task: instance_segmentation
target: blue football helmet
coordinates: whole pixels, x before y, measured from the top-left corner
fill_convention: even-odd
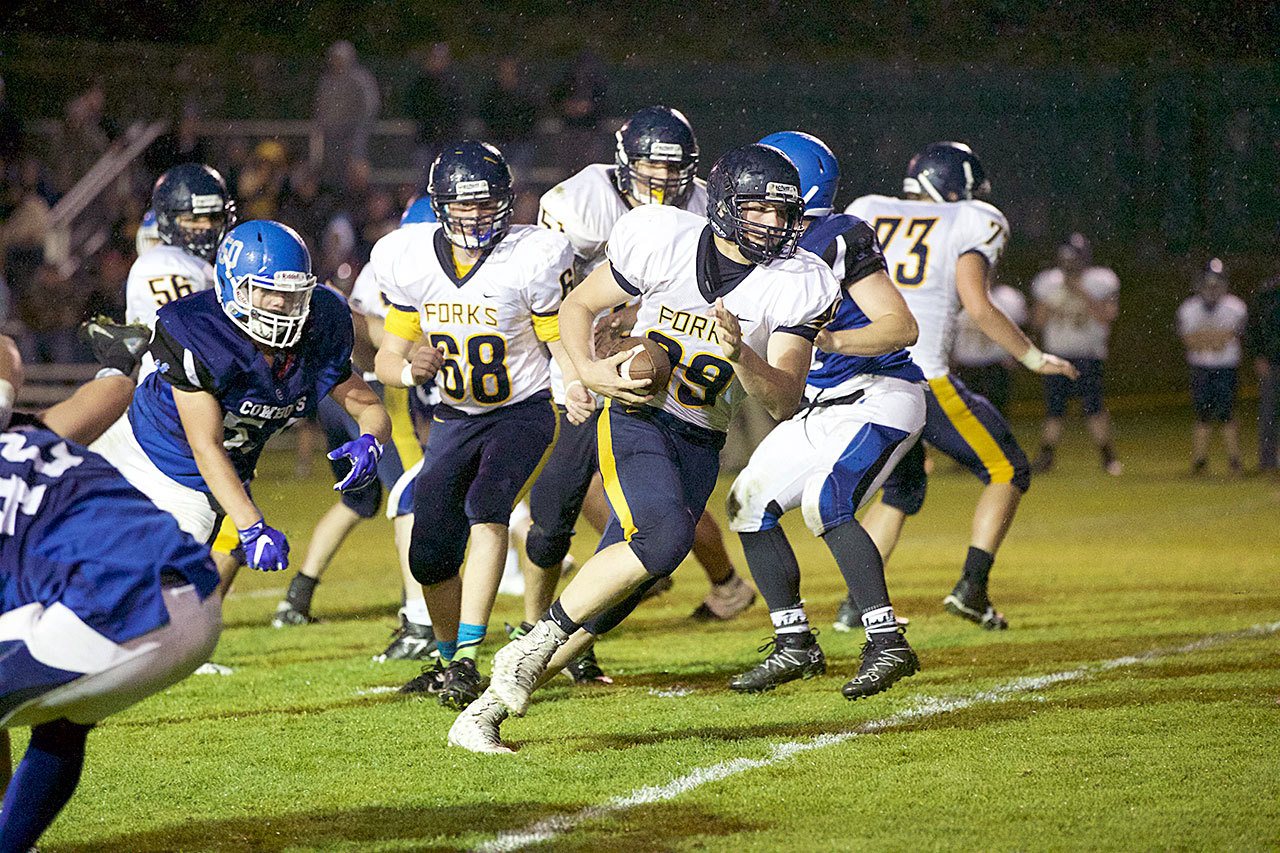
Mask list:
[[[619,191],[639,204],[656,204],[683,205],[692,189],[699,157],[698,143],[690,124],[682,113],[666,106],[651,106],[640,110],[630,117],[616,133],[615,180]],[[668,166],[673,174],[665,178],[643,174],[635,165],[641,162]]]
[[[483,249],[495,244],[510,230],[513,195],[511,171],[501,152],[495,147],[484,142],[466,140],[443,150],[431,166],[428,189],[432,207],[449,241],[462,248]],[[476,206],[475,212],[463,216],[450,210],[456,205]]]
[[[226,314],[255,341],[276,349],[283,349],[295,346],[301,337],[309,312],[310,299],[317,279],[312,273],[310,254],[302,238],[288,226],[270,220],[253,220],[236,226],[223,239],[217,252],[216,273],[219,300]]]
[[[161,243],[154,210],[148,209],[145,213],[135,235],[135,242],[136,254],[140,256],[150,249]]]
[[[804,206],[800,193],[800,177],[795,165],[782,151],[769,145],[751,144],[730,151],[721,157],[712,168],[707,184],[708,200],[707,215],[714,233],[721,238],[734,242],[745,258],[754,263],[764,263],[777,258],[788,258],[795,254],[797,242],[804,229]],[[750,221],[743,213],[743,206],[753,202],[774,206],[781,216],[782,226],[772,226]]]
[[[191,254],[211,262],[222,238],[235,223],[235,205],[220,174],[210,167],[195,163],[184,163],[169,169],[157,179],[152,192],[151,208],[155,213],[157,228],[161,242],[182,248]]]
[[[929,197],[938,202],[953,202],[984,196],[990,192],[990,185],[981,162],[968,145],[957,142],[945,141],[930,144],[911,159],[903,185],[904,193]]]
[[[410,201],[402,215],[400,221],[401,226],[418,223],[434,223],[438,221],[436,214],[432,206],[432,200],[429,194],[424,192],[416,196]]]
[[[832,213],[839,182],[839,168],[836,158],[828,146],[815,136],[797,131],[785,131],[771,134],[760,140],[760,144],[770,145],[779,149],[794,163],[800,176],[800,187],[805,207],[804,211],[805,217],[822,217]]]

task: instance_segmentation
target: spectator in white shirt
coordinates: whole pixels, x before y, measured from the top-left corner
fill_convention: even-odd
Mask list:
[[[1079,397],[1089,431],[1099,451],[1102,466],[1109,475],[1118,476],[1124,470],[1113,449],[1111,420],[1104,401],[1103,375],[1111,327],[1118,313],[1118,278],[1112,269],[1092,265],[1090,243],[1082,234],[1073,234],[1058,252],[1058,266],[1039,273],[1031,284],[1034,304],[1033,322],[1042,331],[1042,348],[1066,358],[1079,370],[1079,378],[1074,380],[1061,376],[1045,376],[1044,381],[1046,412],[1039,455],[1033,465],[1033,470],[1044,473],[1053,467],[1056,448],[1062,437],[1067,404],[1070,398]]]
[[[1237,371],[1241,358],[1241,339],[1247,324],[1247,309],[1244,301],[1229,292],[1229,283],[1221,260],[1212,259],[1197,282],[1195,294],[1182,303],[1177,313],[1178,331],[1186,348],[1191,378],[1191,395],[1196,418],[1193,437],[1193,455],[1192,472],[1197,475],[1205,470],[1212,425],[1220,424],[1232,474],[1240,474],[1241,466],[1238,427],[1234,412],[1237,384]]]
[[[1002,415],[1007,415],[1012,368],[1016,363],[1006,350],[986,336],[966,312],[961,311],[958,320],[955,341],[952,348],[952,360],[957,374],[969,390],[988,399]],[[1020,291],[1008,285],[996,284],[991,290],[991,301],[1019,327],[1024,327],[1028,320],[1027,301]]]

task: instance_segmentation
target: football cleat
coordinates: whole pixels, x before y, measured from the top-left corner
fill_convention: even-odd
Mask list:
[[[438,657],[431,666],[423,667],[419,675],[415,677],[401,687],[398,692],[405,694],[427,694],[432,695],[440,693],[444,681],[445,669],[443,664]]]
[[[438,656],[432,625],[420,625],[408,620],[402,612],[400,616],[400,626],[392,634],[391,642],[381,654],[373,656],[372,661],[381,663],[390,660],[428,660]]]
[[[104,316],[100,315],[83,323],[79,326],[79,338],[92,349],[95,360],[105,367],[117,370],[126,375],[131,375],[137,368],[151,341],[152,330],[141,323],[119,324]]]
[[[493,660],[491,689],[495,697],[515,716],[523,716],[527,709],[531,695],[554,653],[569,639],[569,635],[549,620],[541,620],[525,636],[506,645],[496,653]]]
[[[735,573],[724,583],[712,585],[705,599],[691,614],[691,618],[697,621],[729,621],[744,612],[754,603],[757,594],[754,588],[743,578]]]
[[[488,684],[488,680],[481,675],[474,660],[467,658],[454,660],[445,668],[437,700],[442,706],[456,710],[463,710],[478,698]]]
[[[872,635],[862,647],[860,668],[857,675],[843,686],[842,694],[851,701],[871,696],[884,691],[903,678],[909,677],[919,671],[920,666],[918,658],[905,639],[905,633],[900,630]]]
[[[198,675],[209,675],[228,676],[234,674],[234,668],[209,661],[202,664],[195,670],[193,674]]]
[[[316,618],[307,613],[296,608],[287,600],[279,603],[275,612],[272,617],[271,622],[272,627],[279,628],[308,625],[317,622]]]
[[[508,715],[508,711],[487,691],[458,715],[448,732],[448,744],[476,753],[501,754],[512,754],[514,750],[502,744],[499,727]]]
[[[794,680],[811,678],[825,673],[826,665],[825,658],[813,631],[808,632],[783,634],[772,637],[759,647],[758,652],[769,652],[765,660],[752,669],[733,677],[728,686],[736,692],[753,693],[768,691],[780,685]]]
[[[566,675],[576,684],[583,685],[595,684],[608,685],[613,683],[613,679],[606,675],[597,662],[593,645],[568,664],[562,671]]]
[[[961,577],[951,592],[944,600],[944,608],[947,612],[975,623],[987,630],[1005,630],[1009,626],[1003,614],[995,610],[990,601],[985,586],[980,587]]]
[[[522,621],[518,625],[514,626],[509,623],[504,623],[504,627],[509,640],[516,640],[522,637],[526,634],[533,628],[533,624],[526,621]]]

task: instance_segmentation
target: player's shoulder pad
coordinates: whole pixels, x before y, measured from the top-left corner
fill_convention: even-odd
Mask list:
[[[695,227],[700,229],[706,225],[705,218],[690,211],[666,205],[649,204],[636,207],[624,214],[617,222],[610,237],[610,243],[615,244],[628,239],[656,240],[672,236],[689,227]]]
[[[512,225],[510,231],[499,244],[497,250],[519,258],[521,264],[540,270],[554,266],[560,269],[572,262],[573,248],[568,238],[561,232],[526,224]]]
[[[868,213],[873,209],[876,204],[897,201],[892,197],[880,194],[869,194],[857,198],[848,205],[845,210],[845,214],[852,215],[865,220],[868,218]]]
[[[129,278],[134,279],[173,275],[181,276],[192,280],[211,284],[215,280],[213,266],[203,259],[191,255],[178,247],[162,244],[136,258],[130,269]]]
[[[582,241],[602,243],[608,239],[616,217],[617,191],[613,181],[612,167],[604,164],[591,164],[548,190],[540,199],[541,210],[567,232]]]
[[[991,203],[977,199],[971,199],[959,202],[972,214],[982,218],[998,222],[1003,226],[1004,230],[1008,231],[1008,221],[1003,212]]]
[[[312,339],[324,349],[345,351],[347,358],[354,344],[354,332],[351,311],[345,298],[327,287],[317,287],[312,293],[308,323],[310,334],[304,334],[304,339]]]

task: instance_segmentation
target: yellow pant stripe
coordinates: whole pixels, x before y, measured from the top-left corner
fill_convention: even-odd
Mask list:
[[[967,406],[948,376],[944,376],[928,380],[930,387],[943,411],[954,428],[974,451],[985,468],[991,483],[1011,483],[1016,469],[987,429]]]
[[[560,416],[553,401],[547,401],[551,407],[555,425],[552,439],[540,459],[534,470],[524,483],[515,500],[513,507],[525,498],[547,463],[558,441],[560,433]]]
[[[392,426],[392,439],[403,466],[406,470],[418,462],[423,457],[409,413],[409,399],[410,389],[399,388],[384,386],[384,405],[390,417]]]
[[[223,554],[229,554],[240,545],[240,541],[238,531],[234,524],[228,516],[224,516],[212,546],[212,551]]]
[[[606,401],[605,406],[598,420],[598,449],[600,468],[603,485],[613,510],[617,514],[624,533],[624,537],[628,542],[638,532],[624,494],[618,475],[612,444],[610,416],[610,401]]]

